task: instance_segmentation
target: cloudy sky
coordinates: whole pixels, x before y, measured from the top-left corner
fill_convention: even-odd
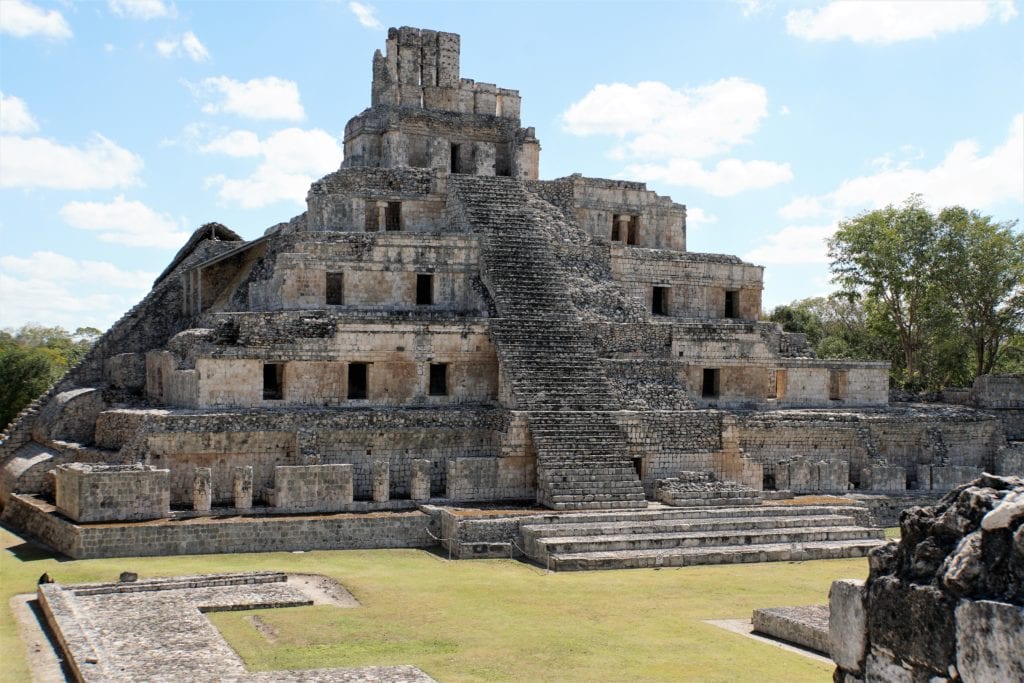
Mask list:
[[[193,2],[162,0],[0,0],[0,328],[26,323],[106,327],[141,297],[193,229],[215,219],[249,239],[302,211],[308,183],[340,166],[344,122],[369,104],[372,53],[384,44],[387,26],[412,25],[462,34],[462,76],[521,90],[523,124],[535,127],[542,144],[541,177],[573,174],[641,180],[689,207],[689,250],[737,254],[766,268],[765,308],[831,290],[823,242],[840,219],[921,193],[933,208],[959,203],[1011,221],[1024,215],[1024,21],[1013,1],[799,2],[346,2]]]

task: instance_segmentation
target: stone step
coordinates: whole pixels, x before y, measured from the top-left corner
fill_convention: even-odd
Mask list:
[[[864,557],[871,550],[885,542],[875,539],[838,541],[818,541],[794,544],[782,543],[710,547],[639,550],[554,554],[541,563],[556,571],[674,567],[697,565],[782,561],[799,561]]]
[[[594,523],[599,524],[621,522],[636,524],[656,520],[706,520],[729,519],[771,519],[789,517],[833,515],[831,514],[854,517],[858,512],[863,512],[864,508],[858,506],[784,505],[763,506],[753,508],[745,507],[670,508],[658,507],[622,513],[575,513],[556,515],[543,515],[530,518],[529,525],[547,524],[554,525],[563,525]]]
[[[640,551],[658,549],[667,550],[689,548],[783,544],[801,544],[814,542],[867,540],[884,541],[884,529],[873,530],[855,526],[841,527],[821,527],[777,529],[748,529],[703,531],[679,533],[648,533],[615,535],[551,537],[537,539],[534,544],[539,558],[556,554],[574,554],[629,550]]]
[[[843,515],[815,515],[774,518],[733,518],[702,520],[654,519],[639,523],[633,520],[610,522],[595,522],[572,524],[527,524],[520,527],[524,537],[528,540],[550,537],[592,536],[656,533],[673,533],[746,529],[756,530],[798,528],[855,526],[853,517]]]

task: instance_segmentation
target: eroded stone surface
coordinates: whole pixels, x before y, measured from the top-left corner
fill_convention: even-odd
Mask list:
[[[415,667],[407,666],[249,673],[241,660],[206,617],[204,612],[298,606],[314,603],[311,593],[323,600],[329,587],[305,578],[290,582],[283,573],[254,572],[250,573],[175,577],[126,583],[65,586],[55,583],[40,585],[38,596],[50,623],[79,678],[90,683],[108,682],[214,680],[244,683],[317,681],[342,682],[383,681],[387,683],[424,683],[434,680]]]

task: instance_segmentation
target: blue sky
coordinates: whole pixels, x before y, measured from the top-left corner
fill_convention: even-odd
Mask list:
[[[462,76],[521,90],[523,126],[534,126],[542,145],[541,178],[573,174],[641,180],[689,207],[689,250],[735,254],[766,267],[764,308],[831,291],[823,242],[840,219],[921,193],[933,208],[959,203],[1009,221],[1024,214],[1024,26],[1019,7],[1007,1],[805,2],[225,2],[0,0],[0,328],[32,321],[49,325],[106,327],[139,299],[190,233],[205,221],[220,221],[248,239],[302,211],[309,182],[339,167],[345,122],[369,104],[372,53],[383,46],[388,26],[410,25],[462,34]]]

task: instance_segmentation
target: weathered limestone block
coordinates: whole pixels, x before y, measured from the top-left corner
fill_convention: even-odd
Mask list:
[[[804,458],[798,458],[788,462],[789,474],[789,490],[795,493],[807,493],[819,491],[818,478],[818,470],[815,464]]]
[[[931,466],[925,468],[919,467],[919,473],[926,468],[929,476],[929,488],[933,490],[946,491],[971,481],[981,474],[981,470],[973,467],[957,466]]]
[[[504,88],[498,88],[498,94],[500,101],[500,110],[499,115],[504,118],[517,120],[520,118],[521,102],[521,98],[518,91]]]
[[[199,512],[210,512],[212,505],[212,495],[213,491],[212,482],[212,469],[208,467],[198,467],[194,469],[193,492],[193,509]]]
[[[82,388],[62,392],[53,397],[42,410],[33,430],[33,436],[36,441],[60,440],[90,445],[94,441],[96,420],[106,406],[100,390],[92,388]]]
[[[485,176],[495,176],[495,166],[496,152],[494,143],[478,142],[474,142],[472,146],[472,150],[474,170],[474,175]]]
[[[399,84],[419,85],[420,81],[420,63],[421,51],[420,30],[409,27],[403,27],[398,30],[398,68]]]
[[[457,111],[459,103],[459,92],[457,88],[450,87],[430,86],[426,86],[422,88],[423,98],[423,104],[425,109],[444,111]]]
[[[872,646],[897,654],[902,661],[942,676],[946,673],[946,662],[952,662],[955,650],[955,630],[954,611],[957,601],[935,587],[903,583],[895,577],[883,576],[873,582],[868,589],[871,608],[867,617],[869,636]],[[909,626],[926,624],[927,628]]]
[[[865,680],[889,683],[915,683],[914,671],[909,667],[902,665],[897,661],[892,653],[876,647],[872,647],[867,659],[866,668],[869,674]]]
[[[404,133],[396,130],[391,130],[383,134],[382,165],[392,167],[401,167],[408,166],[408,142]]]
[[[474,113],[491,115],[495,115],[496,109],[497,88],[494,84],[484,83],[476,83],[474,99]]]
[[[294,466],[278,466],[274,468],[274,486],[270,496],[270,505],[284,509],[309,512],[329,512],[342,510],[353,502],[353,468],[351,464],[314,464]]]
[[[446,88],[458,89],[460,84],[460,36],[454,33],[438,32],[437,37],[438,52],[437,63],[437,85]]]
[[[906,475],[905,470],[902,466],[872,465],[861,469],[861,488],[866,490],[894,492],[906,490]]]
[[[829,593],[829,608],[830,655],[839,667],[857,675],[862,674],[867,646],[866,591],[864,581],[848,579],[833,581]]]
[[[957,668],[963,681],[1024,681],[1024,607],[1006,603],[984,600],[962,600],[956,608],[956,636]]]
[[[410,500],[428,500],[430,496],[431,466],[431,461],[427,459],[413,459],[411,463]]]
[[[844,492],[848,490],[849,486],[849,463],[844,460],[824,460],[817,463],[819,490],[825,492]]]
[[[474,82],[470,79],[461,79],[458,91],[458,112],[463,113],[473,113],[475,104],[475,93]]]
[[[377,460],[373,462],[372,471],[372,498],[374,502],[387,502],[390,498],[390,462],[383,460]]]
[[[996,474],[1005,475],[1009,475],[1024,476],[1024,444],[1017,444],[1014,446],[1002,448],[996,453],[994,470]]]
[[[253,466],[236,466],[234,470],[234,508],[242,510],[251,509],[253,500]]]
[[[170,516],[170,500],[169,471],[146,465],[92,465],[83,463],[61,464],[54,470],[56,507],[64,515],[77,522],[136,521],[164,518]]]
[[[112,356],[104,361],[104,375],[112,387],[131,391],[141,391],[145,388],[146,380],[146,363],[145,354],[137,353],[123,353]]]

